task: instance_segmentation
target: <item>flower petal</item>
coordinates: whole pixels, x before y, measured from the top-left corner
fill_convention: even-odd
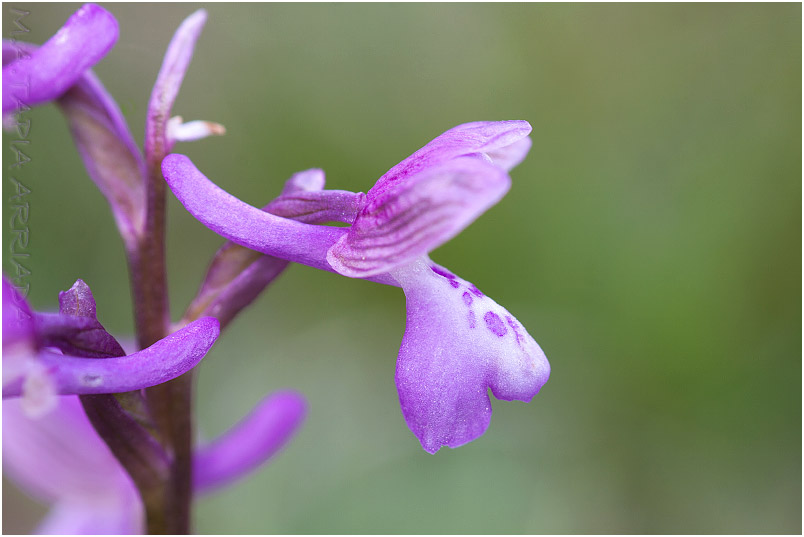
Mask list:
[[[219,323],[215,318],[205,317],[166,337],[144,350],[125,356],[102,359],[80,358],[42,351],[36,359],[47,368],[60,394],[84,394],[117,393],[136,390],[157,385],[177,377],[196,366],[214,343],[219,334]],[[3,398],[19,396],[22,390],[21,382],[13,382],[3,387]]]
[[[380,195],[394,185],[425,169],[436,166],[449,160],[463,155],[485,154],[493,164],[506,171],[523,159],[530,146],[521,142],[532,130],[528,122],[520,120],[491,122],[485,121],[462,124],[445,132],[392,168],[378,180],[376,184],[367,194],[370,199]],[[515,148],[507,148],[515,144]],[[500,160],[494,159],[495,154]]]
[[[159,73],[151,94],[146,121],[145,143],[144,143],[146,160],[149,164],[157,167],[162,159],[170,150],[167,134],[170,114],[185,74],[193,55],[195,44],[200,35],[207,18],[207,12],[203,9],[199,9],[186,18],[176,31],[168,47]]]
[[[2,334],[4,354],[16,347],[31,349],[36,348],[34,331],[33,314],[27,302],[12,284],[3,275],[2,282]]]
[[[134,492],[128,501],[116,498],[112,501],[77,502],[68,500],[57,502],[36,530],[36,534],[45,535],[137,535],[143,533],[143,510],[141,501]]]
[[[194,476],[196,492],[206,492],[218,488],[244,476],[265,462],[282,449],[298,430],[306,415],[306,402],[300,394],[290,391],[274,393],[259,403],[250,414],[226,433],[212,443],[199,449],[194,458]]]
[[[126,354],[121,345],[104,328],[97,319],[95,300],[88,285],[79,278],[68,292],[59,292],[60,314],[36,314],[38,336],[44,346],[58,347],[64,354],[92,358],[104,358],[122,356]]]
[[[175,195],[188,211],[205,226],[220,235],[247,248],[269,255],[327,270],[332,270],[326,263],[326,251],[346,230],[339,228],[322,227],[303,224],[272,215],[245,203],[227,193],[208,180],[192,163],[187,156],[172,153],[163,160],[162,167],[164,177]]]
[[[367,277],[387,272],[426,254],[456,235],[485,211],[500,200],[510,187],[510,177],[502,170],[477,158],[459,157],[409,176],[405,181],[387,185],[383,191],[370,197],[347,233],[328,251],[327,260],[339,273],[351,277]]]
[[[128,487],[134,490],[134,484],[89,422],[76,396],[57,397],[57,406],[52,412],[38,419],[29,419],[22,410],[20,399],[4,400],[2,405],[3,421],[3,467],[18,484],[35,497],[47,501],[55,501],[61,498],[88,499],[101,497]]]
[[[3,114],[12,112],[22,104],[30,106],[57,98],[70,88],[84,72],[103,58],[113,46],[119,35],[117,22],[109,12],[94,4],[86,4],[67,20],[65,24],[53,37],[31,54],[30,58],[15,61],[3,68],[3,97],[2,110]]]
[[[96,319],[51,313],[35,313],[37,336],[42,346],[55,347],[61,350],[64,354],[88,358],[106,358],[126,355],[124,351],[114,337],[110,335]]]
[[[541,349],[515,318],[471,284],[424,258],[393,272],[404,288],[407,304],[407,321],[396,369],[396,380],[402,411],[409,428],[418,437],[425,451],[436,453],[441,446],[457,447],[473,440],[483,434],[488,426],[492,410],[487,391],[490,387],[497,399],[530,401],[549,378],[550,366]]]
[[[3,401],[3,467],[10,477],[29,493],[44,501],[56,502],[56,506],[38,528],[38,533],[68,534],[79,533],[135,534],[143,532],[143,516],[142,505],[134,484],[89,423],[76,396],[57,397],[57,405],[52,412],[38,419],[31,419],[23,412],[20,399]]]
[[[296,174],[287,181],[281,195],[266,206],[263,210],[275,215],[305,223],[314,224],[321,224],[329,222],[335,222],[352,223],[364,204],[365,194],[339,190],[323,190],[325,180],[323,171],[319,169],[310,169]]]
[[[500,147],[486,152],[493,164],[505,170],[509,171],[522,162],[527,155],[532,145],[532,141],[529,137],[525,137],[514,142],[509,145]]]

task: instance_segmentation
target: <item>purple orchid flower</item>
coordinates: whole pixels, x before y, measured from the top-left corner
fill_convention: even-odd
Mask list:
[[[53,410],[39,419],[30,419],[20,400],[8,400],[3,402],[3,466],[14,481],[39,500],[52,505],[51,511],[37,529],[39,534],[142,534],[144,530],[142,501],[132,480],[95,431],[76,396],[57,397]],[[276,392],[263,399],[247,417],[218,439],[197,450],[194,459],[195,492],[203,494],[210,493],[246,475],[278,453],[296,433],[306,414],[306,404],[302,396],[292,391]]]
[[[160,384],[179,376],[197,365],[213,345],[219,334],[219,321],[207,316],[194,322],[145,349],[126,356],[116,340],[105,331],[94,315],[94,302],[86,284],[79,280],[74,288],[91,302],[91,315],[80,316],[36,313],[31,310],[27,303],[4,277],[2,294],[3,326],[3,398],[22,397],[22,407],[32,416],[43,416],[56,405],[56,395],[116,393],[132,391]]]
[[[402,287],[407,299],[407,323],[396,367],[396,382],[404,418],[427,452],[436,453],[442,445],[455,448],[481,436],[489,426],[491,411],[488,388],[497,399],[530,401],[549,378],[550,366],[539,346],[514,317],[471,284],[432,262],[426,254],[451,238],[504,196],[510,185],[509,170],[523,160],[530,147],[530,125],[525,121],[473,122],[449,130],[385,173],[367,194],[322,190],[282,196],[272,204],[286,219],[255,208],[224,192],[200,173],[186,156],[174,154],[164,158],[162,172],[174,194],[190,213],[208,228],[237,244],[271,256],[346,275]],[[287,218],[308,219],[312,217],[351,223],[349,228],[310,225]]]

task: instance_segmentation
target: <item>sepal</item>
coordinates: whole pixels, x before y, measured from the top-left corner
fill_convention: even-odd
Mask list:
[[[510,186],[510,179],[505,171],[477,158],[461,157],[424,170],[402,181],[389,185],[382,191],[368,194],[368,199],[349,230],[327,253],[327,260],[332,267],[345,276],[365,278],[390,271],[426,254],[453,237],[504,196]]]

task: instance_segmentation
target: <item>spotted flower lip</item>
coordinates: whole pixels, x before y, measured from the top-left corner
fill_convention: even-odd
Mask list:
[[[174,194],[190,213],[213,231],[238,244],[271,256],[350,276],[402,287],[406,296],[406,328],[397,362],[396,381],[403,417],[426,451],[436,453],[442,446],[457,447],[482,436],[490,423],[491,407],[488,390],[498,399],[530,401],[547,381],[551,370],[544,353],[517,319],[474,286],[429,260],[428,253],[464,228],[503,196],[511,184],[507,172],[522,160],[530,148],[530,125],[523,121],[466,123],[446,132],[387,172],[367,194],[345,195],[339,191],[319,191],[302,200],[277,199],[272,205],[283,208],[283,219],[250,206],[213,185],[184,155],[171,154],[162,161],[163,175]],[[352,227],[341,228],[310,225],[287,219],[302,219],[309,213],[338,215]]]
[[[37,402],[32,414],[44,414],[52,407],[55,395],[115,393],[137,390],[165,382],[179,376],[197,365],[213,345],[219,334],[219,323],[215,318],[205,317],[168,336],[145,349],[126,356],[88,358],[86,352],[100,353],[116,344],[99,323],[80,320],[94,318],[94,299],[92,317],[46,316],[33,312],[8,281],[3,279],[4,378],[3,383],[3,398],[22,396],[26,402]],[[80,356],[64,354],[77,346],[83,347]],[[84,292],[91,296],[86,285],[79,280],[75,287],[86,288]],[[63,352],[54,352],[50,347],[56,347]]]
[[[70,17],[63,27],[48,41],[32,53],[30,57],[13,63],[3,68],[3,94],[2,111],[4,115],[13,111],[22,104],[31,106],[57,98],[73,86],[84,72],[103,58],[116,43],[119,33],[117,21],[109,12],[95,4],[86,4]]]
[[[489,425],[492,412],[488,388],[497,399],[529,402],[547,381],[550,373],[550,366],[542,350],[517,319],[470,283],[458,277],[425,257],[393,272],[405,292],[407,308],[406,327],[399,353],[395,377],[402,411],[408,425],[427,452],[436,453],[441,446],[458,447],[482,435]]]

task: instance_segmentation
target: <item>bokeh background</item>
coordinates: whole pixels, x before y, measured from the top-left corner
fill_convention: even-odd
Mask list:
[[[309,398],[309,419],[290,447],[265,468],[235,486],[196,503],[196,530],[207,533],[801,533],[801,12],[800,4],[612,5],[556,4],[214,4],[174,111],[187,119],[208,119],[226,124],[227,136],[177,146],[220,186],[257,206],[269,202],[292,172],[312,167],[325,168],[330,188],[366,191],[384,171],[446,129],[469,120],[527,119],[534,127],[529,159],[512,172],[513,187],[505,199],[431,257],[474,283],[517,316],[541,345],[552,363],[552,378],[531,404],[496,402],[488,434],[468,445],[431,456],[422,450],[402,419],[393,380],[396,355],[404,326],[404,297],[399,290],[294,266],[228,329],[201,367],[197,393],[198,427],[208,438],[223,431],[269,391],[295,387]],[[31,188],[31,302],[39,309],[56,308],[57,294],[80,276],[93,287],[102,323],[120,337],[132,334],[131,304],[122,247],[105,201],[88,178],[57,109],[50,104],[32,111],[31,163],[16,176]],[[140,142],[148,97],[170,35],[194,5],[108,4],[120,23],[120,42],[95,70],[118,101]],[[192,219],[171,196],[169,215],[170,298],[175,319],[191,299],[221,239]],[[3,38],[11,36],[11,7],[29,10],[30,41],[44,42],[80,4],[3,4]],[[30,532],[45,508],[4,480],[3,521],[5,533]],[[8,165],[3,170],[4,254],[8,253]]]

